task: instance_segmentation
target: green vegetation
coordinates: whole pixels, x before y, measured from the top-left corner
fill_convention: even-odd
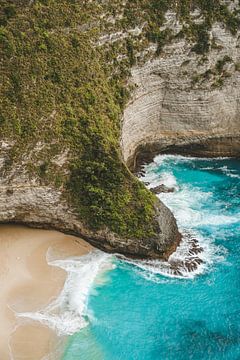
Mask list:
[[[214,67],[206,70],[206,71],[202,73],[194,74],[192,77],[192,83],[193,85],[198,84],[200,84],[206,81],[213,87],[222,87],[224,83],[224,79],[229,77],[232,75],[224,69],[224,68],[227,63],[233,63],[233,59],[226,55],[222,58],[218,59]],[[237,72],[237,68],[235,63],[235,69]]]
[[[201,24],[197,24],[193,26],[193,33],[196,40],[196,44],[193,46],[192,51],[196,52],[197,54],[202,55],[208,52],[210,48],[210,43],[208,29],[205,23]]]
[[[227,55],[226,54],[223,58],[218,60],[215,66],[215,68],[217,73],[222,73],[224,69],[224,65],[227,65],[225,64],[233,62],[232,58],[231,58]]]
[[[123,78],[128,76],[130,66],[144,62],[148,59],[148,53],[146,50],[152,42],[156,44],[156,56],[162,56],[164,52],[164,46],[184,38],[192,45],[192,51],[204,58],[211,49],[220,49],[221,45],[216,44],[215,38],[210,38],[210,31],[214,23],[219,22],[230,32],[235,35],[240,26],[240,16],[239,5],[236,10],[230,11],[227,5],[218,0],[127,0],[123,8],[120,0],[107,1],[102,4],[102,11],[105,15],[105,19],[114,15],[115,19],[113,23],[109,23],[102,20],[100,25],[102,33],[108,33],[125,32],[135,28],[141,28],[142,30],[138,35],[130,34],[127,39],[121,40],[121,35],[118,41],[111,42],[104,44],[104,50],[105,62],[115,77]],[[175,13],[177,19],[183,27],[178,33],[174,33],[173,25],[166,22],[168,12]]]
[[[103,65],[103,54],[92,46],[98,30],[94,28],[85,33],[76,29],[85,21],[98,15],[98,10],[92,5],[81,6],[77,1],[62,1],[46,0],[44,1],[35,1],[32,6],[10,5],[8,0],[1,7],[0,43],[1,47],[1,72],[3,76],[1,84],[0,116],[1,122],[1,137],[11,139],[15,142],[6,165],[6,170],[21,159],[23,154],[32,153],[31,158],[27,164],[29,173],[39,177],[41,184],[51,184],[65,189],[62,194],[74,205],[80,216],[90,228],[99,229],[105,226],[122,236],[141,237],[155,236],[157,226],[154,217],[154,205],[155,199],[146,188],[133,177],[122,162],[119,146],[119,131],[121,111],[129,94],[124,85],[124,78],[110,78]],[[70,160],[63,170],[52,159],[65,150],[69,148]],[[131,64],[134,59],[130,40],[127,44]]]
[[[11,139],[14,143],[5,166],[6,172],[15,163],[21,160],[24,154],[31,154],[26,164],[30,176],[37,176],[41,184],[51,184],[63,189],[63,196],[72,203],[85,223],[93,229],[100,229],[106,226],[121,236],[140,237],[154,236],[157,226],[154,216],[154,196],[133,177],[122,162],[119,145],[120,127],[120,119],[131,89],[127,88],[127,79],[130,73],[130,68],[138,62],[138,54],[152,42],[157,44],[157,55],[161,56],[165,45],[179,37],[186,37],[193,45],[192,50],[201,55],[205,54],[211,47],[208,31],[215,21],[221,21],[234,35],[239,27],[239,13],[235,11],[231,13],[226,6],[216,0],[175,1],[171,0],[127,0],[124,10],[121,0],[104,1],[52,0],[1,0],[0,13],[0,48],[1,54],[0,115],[1,137]],[[125,33],[134,28],[142,28],[142,32],[130,33],[121,40],[107,43],[103,46],[95,46],[100,34],[117,33]],[[168,10],[176,12],[178,19],[183,23],[183,30],[175,36],[169,27],[162,28]],[[61,166],[52,160],[64,151],[68,152],[69,161]],[[203,22],[197,25],[189,14],[196,9],[200,9],[199,17],[203,16]],[[216,66],[220,69],[225,65],[220,63]],[[108,21],[114,15],[115,21]]]
[[[144,17],[143,22],[147,18],[148,22],[145,31],[146,37],[151,41],[157,43],[157,55],[160,54],[165,44],[169,44],[174,38],[178,38],[185,37],[194,44],[191,50],[200,55],[206,54],[215,43],[211,44],[209,36],[209,31],[215,22],[221,22],[234,36],[240,27],[240,11],[237,9],[231,12],[226,4],[218,0],[154,0],[146,1],[142,1],[132,1],[140,8],[144,9]],[[166,13],[168,11],[175,12],[179,21],[183,24],[182,30],[177,35],[173,36],[172,29],[168,27],[160,31],[160,27],[164,25]],[[195,18],[195,22],[192,14],[197,11]]]
[[[238,62],[239,63],[235,63],[235,70],[239,72],[240,70],[240,63]]]

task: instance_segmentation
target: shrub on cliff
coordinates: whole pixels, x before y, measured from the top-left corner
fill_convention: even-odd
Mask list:
[[[78,212],[80,218],[92,229],[100,229],[106,226],[119,235],[135,237],[147,237],[155,235],[154,198],[130,173],[122,162],[119,141],[120,117],[127,93],[122,84],[122,79],[111,79],[103,66],[102,53],[94,48],[93,44],[97,31],[94,27],[88,31],[80,31],[81,24],[91,19],[98,13],[91,5],[76,1],[33,1],[32,5],[21,6],[20,2],[13,5],[6,1],[1,8],[0,44],[1,48],[1,71],[2,75],[0,116],[1,122],[1,138],[11,139],[15,144],[10,153],[11,165],[23,161],[23,157],[32,152],[32,157],[25,163],[30,177],[37,177],[42,184],[57,186],[62,189],[62,194]],[[61,153],[65,148],[68,152],[68,160],[62,169],[52,161],[55,156]],[[127,43],[130,58],[134,61],[131,42]],[[40,151],[35,151],[36,144],[42,144]]]

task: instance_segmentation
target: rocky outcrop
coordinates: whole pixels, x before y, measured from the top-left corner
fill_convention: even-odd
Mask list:
[[[30,177],[26,169],[26,163],[23,159],[12,167],[6,168],[6,163],[8,158],[8,154],[13,144],[1,141],[0,144],[0,223],[19,223],[34,227],[53,229],[78,236],[83,238],[96,247],[108,252],[114,252],[123,254],[130,257],[147,258],[161,258],[166,259],[176,248],[180,240],[175,218],[166,206],[156,199],[156,221],[158,225],[157,235],[147,239],[127,238],[122,237],[112,232],[106,227],[98,231],[92,231],[87,224],[83,222],[74,208],[62,195],[62,190],[50,186],[42,185],[37,177]],[[58,159],[58,165],[63,167],[63,160],[67,162],[66,153],[63,153]],[[22,157],[28,159],[30,153]]]
[[[167,187],[166,185],[162,184],[159,185],[155,187],[151,188],[150,187],[150,191],[155,194],[166,193],[170,193],[175,191],[174,187]]]
[[[175,219],[169,210],[138,182],[129,172],[122,160],[131,168],[135,167],[137,158],[144,160],[161,151],[210,156],[239,156],[239,93],[240,69],[239,42],[237,29],[239,24],[238,11],[233,14],[228,11],[229,1],[223,9],[220,1],[188,4],[188,14],[181,1],[157,2],[108,1],[70,2],[18,2],[3,0],[0,12],[2,56],[1,63],[3,78],[1,83],[0,136],[0,222],[19,222],[33,226],[53,228],[80,236],[101,249],[139,257],[165,258],[176,249],[180,239]],[[119,119],[128,98],[126,86],[130,70],[132,75],[128,85],[132,95],[125,109],[121,129],[121,140],[122,158],[118,142],[120,133]],[[209,39],[204,26],[213,19],[220,19],[224,25],[214,22]],[[207,20],[207,5],[213,11]],[[197,27],[204,20],[203,27]]]
[[[134,67],[132,71],[131,85],[135,88],[132,97],[125,110],[122,125],[122,148],[124,159],[131,168],[135,167],[137,156],[140,162],[148,159],[160,152],[182,153],[187,155],[204,156],[240,156],[240,74],[238,66],[240,60],[239,41],[239,32],[234,36],[219,24],[215,24],[211,31],[211,37],[214,41],[215,46],[204,58],[191,51],[192,45],[184,39],[176,40],[171,44],[164,47],[163,55],[159,58],[150,60],[143,65]],[[169,20],[176,29],[179,25],[173,14],[169,14]]]

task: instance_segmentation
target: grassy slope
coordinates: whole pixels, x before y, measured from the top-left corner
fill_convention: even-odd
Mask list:
[[[78,2],[60,1],[36,2],[31,6],[10,6],[7,0],[2,8],[0,38],[2,49],[1,71],[3,78],[1,84],[1,136],[16,140],[16,144],[13,148],[6,166],[11,166],[20,159],[22,154],[39,142],[47,145],[37,154],[38,158],[27,164],[30,175],[38,175],[42,182],[47,184],[52,183],[64,189],[64,193],[75,206],[80,216],[91,228],[98,229],[106,225],[113,231],[121,235],[140,237],[154,235],[154,198],[129,172],[122,163],[118,143],[121,108],[119,103],[123,103],[121,83],[110,84],[104,71],[101,66],[101,54],[92,46],[96,33],[96,29],[83,33],[78,28],[82,24],[93,21],[99,10],[92,6],[80,6]],[[70,149],[70,175],[67,175],[51,161],[52,157],[65,149]]]
[[[184,31],[178,36],[184,36],[194,42],[193,51],[203,55],[210,47],[207,31],[214,21],[223,21],[233,34],[238,26],[237,14],[232,14],[218,1],[182,1],[152,0],[127,1],[123,16],[114,25],[115,31],[125,31],[147,20],[143,33],[134,40],[130,37],[120,44],[116,43],[109,46],[98,48],[93,45],[101,32],[112,31],[100,16],[102,13],[117,14],[122,8],[120,0],[105,2],[97,1],[57,0],[19,1],[0,0],[1,87],[0,92],[0,117],[1,137],[12,139],[15,143],[5,165],[6,170],[20,160],[23,154],[33,151],[33,155],[26,165],[30,176],[37,176],[40,182],[62,188],[63,194],[75,207],[81,219],[93,229],[98,229],[106,225],[113,231],[123,236],[140,237],[154,236],[156,229],[156,223],[154,219],[154,197],[131,175],[122,162],[119,146],[120,119],[128,94],[126,83],[130,68],[136,61],[136,53],[148,45],[150,41],[157,42],[158,46],[157,55],[161,53],[164,44],[172,40],[171,30],[160,31],[159,26],[163,24],[165,12],[169,9],[176,11],[180,19],[185,22]],[[67,170],[56,165],[52,158],[65,150],[69,152],[70,162]],[[188,13],[197,5],[204,16],[204,26],[194,25]],[[117,60],[119,52],[126,55],[121,62]],[[35,144],[43,144],[40,150],[34,153]]]

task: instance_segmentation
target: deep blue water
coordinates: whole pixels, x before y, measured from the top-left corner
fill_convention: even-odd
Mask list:
[[[203,257],[205,264],[196,276],[186,273],[182,279],[159,274],[156,265],[154,273],[116,259],[114,260],[116,267],[104,274],[105,284],[95,285],[89,299],[88,308],[91,315],[89,325],[69,338],[63,360],[185,360],[189,359],[200,360],[240,360],[240,240],[239,236],[240,224],[240,162],[232,159],[216,159],[210,160],[185,158],[178,156],[158,156],[154,162],[146,167],[146,175],[144,179],[154,185],[162,183],[176,188],[175,193],[161,194],[160,197],[174,212],[181,230],[187,230],[199,239],[204,249]]]

